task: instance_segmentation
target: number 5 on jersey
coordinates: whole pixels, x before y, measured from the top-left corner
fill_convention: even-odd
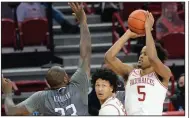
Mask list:
[[[145,86],[137,86],[137,88],[138,94],[142,95],[142,97],[137,99],[140,101],[144,101],[146,96],[146,93],[141,91],[144,90],[142,89],[146,87]]]

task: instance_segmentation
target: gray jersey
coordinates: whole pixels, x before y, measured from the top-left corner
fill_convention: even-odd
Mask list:
[[[118,98],[124,106],[125,100],[125,91],[117,91],[116,94],[116,98]]]
[[[87,75],[83,69],[79,68],[71,78],[71,82],[65,87],[63,87],[57,90],[51,90],[41,91],[37,92],[30,97],[26,100],[19,104],[22,105],[24,104],[28,111],[32,113],[32,112],[37,111],[43,115],[55,116],[58,115],[88,115],[88,80]]]

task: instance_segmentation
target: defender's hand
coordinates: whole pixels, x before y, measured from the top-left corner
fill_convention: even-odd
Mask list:
[[[68,3],[74,13],[71,14],[74,15],[80,23],[83,23],[87,21],[86,15],[84,11],[82,3],[72,2],[70,2]]]

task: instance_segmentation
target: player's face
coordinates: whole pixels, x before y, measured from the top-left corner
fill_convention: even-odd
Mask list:
[[[179,87],[183,87],[185,83],[184,80],[184,76],[183,76],[181,77],[180,77],[178,82],[179,86]]]
[[[150,67],[150,63],[148,57],[146,53],[146,46],[144,46],[141,51],[141,54],[138,61],[138,66],[143,69]]]
[[[170,4],[165,7],[165,12],[167,16],[168,17],[172,17],[173,14],[176,14],[177,8],[177,4]]]
[[[113,92],[112,94],[113,88],[110,84],[109,81],[103,80],[101,78],[97,80],[95,84],[95,88],[96,94],[99,100],[103,102],[105,102],[105,100],[109,98],[111,95],[112,97]]]

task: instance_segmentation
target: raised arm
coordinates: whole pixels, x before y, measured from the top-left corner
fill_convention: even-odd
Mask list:
[[[117,74],[121,75],[124,79],[127,79],[128,74],[133,70],[133,67],[126,64],[122,62],[121,61],[120,59],[116,57],[119,52],[124,45],[125,45],[126,41],[127,41],[131,38],[136,38],[142,35],[138,35],[132,32],[128,29],[119,39],[106,53],[105,56],[105,63],[108,64],[109,68]]]
[[[7,115],[12,115],[10,116],[15,115],[28,115],[30,114],[28,110],[25,108],[27,107],[15,105],[12,98],[12,82],[8,79],[2,78],[1,83],[2,81],[2,90],[5,95],[5,101],[4,103],[5,107],[5,111]]]
[[[85,73],[86,71],[88,75],[90,78],[90,67],[91,51],[91,38],[89,30],[87,23],[87,20],[86,15],[83,9],[82,2],[81,4],[77,3],[69,3],[69,4],[72,9],[74,13],[73,14],[77,19],[80,23],[80,54],[79,67],[85,70]]]
[[[16,115],[23,115],[27,116],[25,115],[30,115],[35,111],[40,111],[38,112],[42,111],[43,107],[41,106],[44,106],[44,91],[40,91],[36,92],[25,100],[20,103],[15,105],[12,98],[12,82],[8,79],[3,78],[2,81],[2,90],[5,95],[5,111],[7,115],[15,116]]]
[[[169,81],[169,80],[171,76],[171,72],[169,68],[163,64],[159,58],[158,58],[156,49],[155,45],[151,32],[152,27],[154,23],[154,19],[151,13],[147,12],[146,20],[145,24],[146,36],[146,52],[153,67],[156,73],[160,75],[165,81]]]

